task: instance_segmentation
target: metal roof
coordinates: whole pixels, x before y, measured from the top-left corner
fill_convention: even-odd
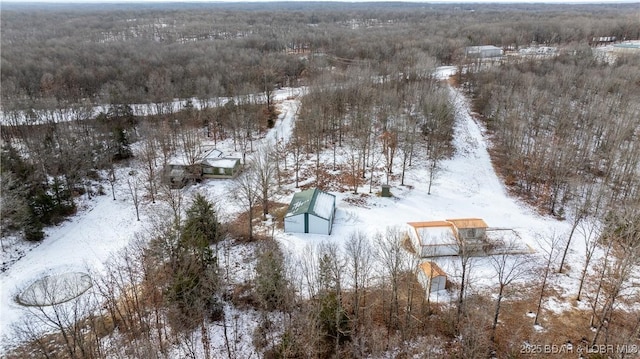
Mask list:
[[[408,226],[409,225],[415,228],[436,227],[451,227],[454,225],[453,224],[447,221],[424,221],[420,222],[408,222]]]
[[[466,48],[468,52],[479,52],[485,50],[500,50],[502,49],[493,45],[481,45],[479,46],[470,46]]]
[[[434,262],[430,262],[428,261],[421,264],[420,263],[420,267],[425,274],[428,278],[434,278],[440,276],[444,276],[446,279],[446,273]]]
[[[447,219],[446,221],[454,224],[456,228],[460,229],[475,228],[487,228],[488,226],[483,219],[477,218],[462,218],[460,219]]]
[[[224,168],[233,169],[239,164],[240,160],[239,158],[230,158],[226,157],[224,158],[207,158],[202,161],[202,164],[205,165],[217,168]]]
[[[317,189],[310,189],[296,193],[295,193],[285,216],[288,217],[306,213],[309,213],[321,218],[327,219],[331,218],[331,214],[335,207],[335,196],[320,190],[316,188]]]
[[[462,218],[458,219],[448,219],[444,221],[436,221],[408,222],[407,224],[412,227],[422,246],[437,245],[444,245],[453,243],[453,240],[460,241],[459,234],[459,229],[480,228],[488,229],[488,226],[483,219],[477,218]]]

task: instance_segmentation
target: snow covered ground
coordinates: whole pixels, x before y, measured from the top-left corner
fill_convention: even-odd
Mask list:
[[[85,203],[85,207],[80,209],[77,215],[57,226],[46,229],[46,237],[41,244],[28,251],[25,256],[12,264],[10,268],[0,275],[0,333],[1,337],[0,354],[11,332],[11,326],[24,320],[24,308],[15,302],[16,296],[35,281],[45,276],[70,272],[87,272],[88,268],[99,271],[110,255],[127,245],[135,232],[141,230],[147,218],[143,211],[140,222],[136,221],[134,206],[122,186],[116,195],[117,200],[113,200],[110,194],[97,197],[93,200]]]
[[[482,217],[490,227],[513,228],[519,233],[523,241],[536,250],[540,247],[538,240],[541,236],[568,233],[569,225],[553,218],[541,216],[529,206],[510,196],[493,168],[488,152],[483,128],[470,113],[468,100],[456,89],[450,88],[450,96],[457,110],[455,130],[455,156],[444,162],[429,196],[427,192],[428,173],[418,158],[407,172],[406,187],[393,184],[391,198],[365,196],[365,205],[354,205],[346,200],[360,195],[336,192],[338,209],[332,235],[289,234],[276,229],[275,236],[285,251],[293,257],[302,257],[310,247],[323,242],[334,242],[341,245],[353,231],[363,231],[371,237],[377,232],[384,232],[387,226],[403,226],[408,222],[468,217]],[[12,343],[10,327],[25,319],[23,309],[14,301],[14,297],[33,282],[47,274],[77,271],[99,273],[108,257],[123,247],[151,221],[153,212],[163,209],[161,204],[144,203],[141,209],[141,221],[136,221],[134,207],[126,190],[126,182],[119,181],[116,201],[109,194],[92,199],[76,216],[56,227],[47,229],[47,238],[0,275],[0,354]],[[230,218],[243,209],[229,197],[232,180],[212,180],[184,189],[187,197],[197,193],[203,193],[223,206],[220,215]],[[300,102],[288,97],[300,93],[303,89],[288,89],[275,96],[280,102],[281,116],[276,125],[267,135],[267,140],[288,140]],[[479,259],[474,268],[474,285],[480,287],[494,284],[493,270],[486,259]],[[239,251],[233,280],[239,281],[252,276],[252,267],[240,259],[246,255]],[[443,259],[436,262],[448,273],[456,273],[456,260]],[[455,69],[448,66],[437,73],[443,76],[454,73]],[[533,264],[543,262],[539,256],[533,255]],[[361,187],[359,192],[368,193],[368,184]],[[291,194],[280,201],[286,202],[291,199]],[[580,240],[574,240],[575,248],[579,247]],[[438,293],[438,297],[447,297],[445,293]],[[578,249],[574,256],[581,255]]]
[[[437,174],[431,195],[427,194],[428,170],[417,161],[407,173],[406,187],[392,182],[392,199],[367,195],[366,208],[352,205],[344,199],[359,196],[348,193],[334,193],[337,197],[336,219],[331,236],[277,232],[276,238],[292,256],[303,256],[310,248],[322,242],[335,242],[340,245],[355,231],[366,232],[371,239],[376,232],[384,233],[388,226],[405,226],[407,222],[442,220],[450,218],[482,218],[490,227],[511,228],[519,234],[523,242],[538,252],[544,237],[567,234],[570,229],[568,223],[540,215],[528,205],[509,195],[504,185],[495,172],[488,152],[483,128],[470,113],[468,100],[456,89],[450,88],[451,98],[457,110],[454,141],[456,152],[452,159],[444,161],[442,170]],[[488,258],[475,259],[473,281],[478,288],[485,288],[494,284],[495,274]],[[439,258],[435,261],[455,282],[455,275],[459,272],[458,261],[454,258]],[[542,263],[541,255],[532,255],[532,263]],[[454,68],[443,68],[442,73],[450,74],[454,72]],[[358,190],[368,194],[368,183]],[[442,293],[434,295],[443,297]]]

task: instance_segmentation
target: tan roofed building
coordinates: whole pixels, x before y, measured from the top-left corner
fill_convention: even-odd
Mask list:
[[[434,262],[427,261],[420,264],[420,270],[418,273],[418,279],[428,293],[437,291],[444,290],[446,286],[446,279],[447,281],[446,273]]]
[[[444,221],[409,222],[409,235],[419,255],[424,258],[430,257],[458,255],[461,251],[461,244],[464,244],[466,249],[474,251],[481,249],[486,245],[486,231],[488,227],[485,221],[479,218],[462,218],[458,219],[448,219]]]

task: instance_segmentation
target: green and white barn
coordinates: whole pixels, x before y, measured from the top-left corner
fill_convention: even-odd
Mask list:
[[[323,234],[327,235],[331,234],[335,210],[335,196],[318,189],[309,189],[295,194],[284,218],[284,228],[286,233],[306,233]]]

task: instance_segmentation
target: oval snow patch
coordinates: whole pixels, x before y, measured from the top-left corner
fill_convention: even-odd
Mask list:
[[[92,286],[91,278],[87,274],[79,272],[69,272],[60,274],[46,276],[33,283],[17,296],[17,303],[27,306],[49,306],[65,302],[80,296]]]

